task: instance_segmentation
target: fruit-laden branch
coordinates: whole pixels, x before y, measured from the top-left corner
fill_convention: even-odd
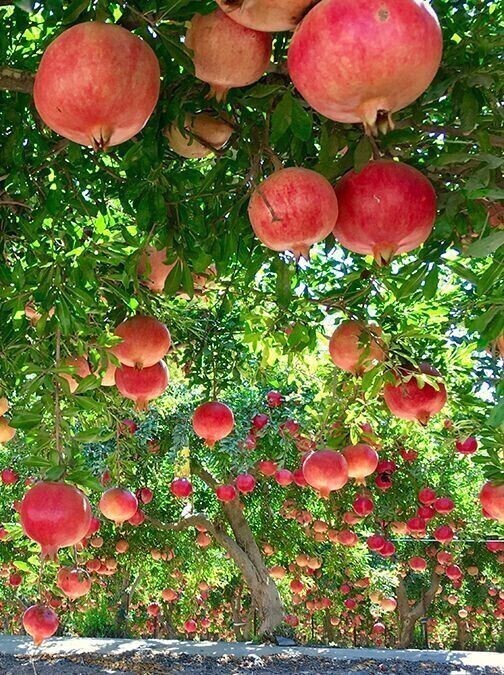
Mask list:
[[[9,91],[13,91],[30,94],[33,92],[34,74],[28,71],[13,68],[6,66],[0,66],[0,90]]]

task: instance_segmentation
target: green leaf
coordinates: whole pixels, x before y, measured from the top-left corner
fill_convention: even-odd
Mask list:
[[[272,114],[271,121],[271,130],[270,139],[272,143],[276,143],[286,132],[290,128],[292,120],[293,97],[288,91],[282,98]]]
[[[429,269],[425,266],[423,266],[412,274],[409,277],[400,287],[395,293],[396,298],[399,300],[405,297],[410,295],[419,289],[422,283],[426,277]]]
[[[479,258],[487,257],[499,249],[500,247],[504,245],[504,230],[497,230],[489,235],[470,244],[466,251],[466,254],[472,257]]]
[[[366,135],[361,138],[356,147],[354,151],[353,159],[354,163],[354,169],[357,174],[369,163],[373,156],[373,149],[369,137]]]
[[[312,114],[307,110],[303,106],[298,99],[292,99],[292,108],[291,115],[292,113],[291,129],[294,136],[303,141],[307,141],[311,138],[313,122]]]

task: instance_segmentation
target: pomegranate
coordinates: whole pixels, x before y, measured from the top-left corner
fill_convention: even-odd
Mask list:
[[[262,430],[269,423],[269,419],[268,415],[261,413],[259,413],[252,418],[252,427],[256,430]]]
[[[249,493],[253,492],[256,484],[256,480],[252,475],[247,473],[244,473],[237,476],[235,483],[237,490],[242,493]]]
[[[233,128],[230,123],[221,117],[216,117],[208,113],[202,112],[192,115],[186,115],[184,123],[184,133],[180,130],[179,125],[175,122],[163,131],[173,151],[182,157],[196,159],[204,158],[221,149],[227,144],[233,132]]]
[[[377,160],[370,162],[361,172],[350,171],[339,180],[335,189],[339,207],[339,216],[334,229],[334,235],[341,245],[353,252],[366,255],[373,255],[378,264],[387,264],[395,255],[412,251],[425,241],[431,232],[436,218],[436,194],[429,180],[414,168],[402,163],[390,160]]]
[[[114,24],[97,22],[78,23],[66,30],[51,43],[44,53],[36,75],[34,87],[34,101],[38,112],[44,121],[52,130],[74,142],[102,150],[130,139],[144,127],[157,103],[160,87],[160,70],[157,58],[147,43],[127,30]]]
[[[91,372],[86,356],[81,356],[73,358],[67,358],[61,364],[66,368],[70,367],[75,375],[80,379],[90,376]],[[72,394],[77,390],[79,383],[70,373],[59,373],[59,376],[63,379],[67,381],[70,391]]]
[[[190,620],[186,620],[184,624],[184,628],[185,632],[190,633],[188,634],[196,633],[198,629],[196,621],[195,621],[191,619]]]
[[[171,343],[170,333],[165,325],[153,317],[138,315],[126,320],[117,327],[114,332],[116,336],[122,338],[122,342],[111,349],[113,353],[123,365],[140,369],[153,366],[163,359],[170,347]]]
[[[358,495],[355,499],[353,503],[353,508],[355,512],[358,516],[365,517],[373,512],[374,506],[372,499],[362,495]]]
[[[337,452],[330,450],[323,450],[310,453],[303,463],[303,474],[305,479],[309,485],[317,490],[322,498],[328,498],[332,491],[341,489],[348,482],[348,465],[344,456]]]
[[[46,559],[55,559],[59,548],[75,545],[85,537],[90,527],[92,516],[90,503],[85,495],[75,487],[64,483],[52,482],[38,482],[26,492],[21,504],[20,513],[21,524],[24,532],[29,538],[40,544],[41,548],[41,558]]]
[[[308,484],[304,476],[302,467],[296,469],[292,472],[293,482],[299,487],[307,487]]]
[[[13,439],[16,434],[16,429],[10,426],[8,420],[3,417],[0,417],[0,444],[6,443]]]
[[[190,497],[193,491],[192,485],[189,479],[183,478],[177,478],[172,481],[170,488],[171,493],[176,497],[184,499]]]
[[[446,568],[446,575],[450,580],[455,581],[461,579],[463,575],[461,570],[459,566],[454,564],[450,565]]]
[[[12,485],[18,482],[19,478],[18,472],[11,468],[7,468],[2,470],[0,474],[0,478],[1,482],[5,485]]]
[[[138,501],[135,495],[126,489],[116,487],[109,489],[102,494],[99,504],[99,509],[104,516],[119,525],[133,517],[137,511],[138,507]]]
[[[472,436],[468,436],[464,441],[458,439],[455,444],[457,452],[467,455],[474,454],[477,450],[478,446],[478,442],[476,438]]]
[[[308,257],[311,245],[321,241],[327,237],[335,226],[338,213],[338,202],[330,183],[321,175],[308,169],[292,167],[277,171],[267,178],[255,189],[249,202],[248,213],[253,230],[264,245],[275,251],[291,251],[297,259],[301,256]]]
[[[418,495],[418,499],[420,503],[426,505],[430,505],[434,503],[436,499],[436,492],[432,488],[426,487],[421,489]]]
[[[439,542],[443,544],[450,543],[454,537],[454,533],[452,529],[449,525],[444,525],[437,527],[433,534],[434,538]]]
[[[39,604],[30,606],[24,613],[22,621],[24,629],[33,639],[36,646],[38,646],[46,639],[55,634],[59,626],[59,620],[57,615],[50,607]]]
[[[491,518],[500,522],[504,522],[504,483],[500,483],[489,481],[483,487],[479,495],[479,499],[483,509],[489,516]]]
[[[425,571],[427,567],[427,563],[425,559],[421,557],[417,556],[410,558],[409,563],[410,568],[414,571],[421,572]]]
[[[353,547],[357,543],[358,539],[357,535],[353,532],[349,530],[341,530],[337,536],[338,542],[342,545],[348,547]]]
[[[230,88],[247,86],[257,81],[266,70],[270,61],[272,42],[271,36],[264,32],[255,31],[240,25],[231,19],[218,8],[212,13],[204,15],[196,14],[193,18],[185,40],[186,47],[192,51],[196,78],[210,84],[210,96],[214,96],[219,101],[224,100]]]
[[[167,388],[169,379],[168,370],[164,361],[160,361],[154,365],[140,369],[129,367],[124,365],[116,369],[115,377],[116,385],[120,393],[125,397],[135,402],[136,410],[146,410],[149,402],[163,393]]]
[[[145,505],[149,504],[152,500],[154,495],[153,491],[150,488],[144,487],[137,490],[136,495],[139,502]]]
[[[287,469],[283,468],[276,471],[275,476],[275,481],[282,487],[286,487],[290,485],[293,481],[293,475],[291,471]]]
[[[434,500],[433,506],[435,510],[438,514],[445,515],[449,514],[455,508],[455,504],[450,498],[446,497],[440,497]]]
[[[317,2],[314,0],[216,0],[219,6],[228,16],[241,25],[258,31],[275,32],[293,30],[312,6]]]
[[[158,617],[161,609],[158,603],[151,603],[146,607],[147,614],[153,617]]]
[[[373,473],[377,469],[379,458],[377,452],[368,445],[359,442],[359,444],[347,446],[342,451],[348,466],[348,474],[349,478],[354,478],[357,484],[365,484],[365,478]]]
[[[3,416],[9,409],[9,403],[6,397],[0,397],[0,416]]]
[[[276,463],[271,460],[260,460],[257,465],[258,471],[264,475],[264,476],[269,477],[274,476],[278,468]]]
[[[340,324],[331,337],[329,344],[329,350],[332,361],[338,368],[357,374],[361,374],[370,369],[378,362],[384,361],[386,355],[379,339],[382,331],[379,327],[370,325],[366,326],[359,321],[349,320]]]
[[[436,14],[424,0],[360,0],[352,2],[345,0],[322,0],[308,14],[295,32],[288,54],[288,68],[292,81],[301,94],[314,109],[330,119],[344,123],[363,122],[369,134],[388,126],[393,127],[390,113],[400,110],[418,98],[431,83],[440,65],[442,53],[442,35]]]
[[[147,246],[140,257],[137,270],[141,283],[148,287],[152,292],[159,293],[163,293],[166,280],[177,261],[176,257],[172,263],[167,262],[168,257],[173,258],[166,248],[158,250],[153,246]]]
[[[225,503],[233,501],[237,496],[237,490],[233,485],[228,484],[224,485],[220,485],[214,490],[218,500]]]
[[[234,428],[234,416],[232,410],[226,405],[217,401],[213,401],[202,404],[198,407],[193,414],[192,423],[195,434],[204,440],[207,446],[212,447],[219,441],[231,434]]]
[[[386,541],[383,536],[375,534],[370,536],[367,540],[367,546],[371,551],[378,552],[382,550],[386,543]]]
[[[391,413],[397,417],[408,420],[416,420],[423,425],[427,424],[431,416],[441,411],[447,401],[447,395],[445,386],[441,380],[439,372],[427,363],[421,363],[418,372],[408,367],[401,367],[399,371],[402,379],[396,384],[386,384],[384,388],[384,399]],[[437,388],[424,381],[420,387],[415,376],[424,374],[437,379]]]
[[[63,592],[67,597],[73,600],[86,595],[91,590],[91,580],[85,570],[77,568],[73,569],[64,567],[58,571],[56,584]]]
[[[275,408],[281,406],[284,402],[284,398],[282,394],[278,391],[272,390],[267,393],[266,398],[267,405],[271,408]]]
[[[424,519],[418,516],[412,518],[407,521],[407,526],[408,530],[412,533],[423,533],[426,528],[426,523]]]

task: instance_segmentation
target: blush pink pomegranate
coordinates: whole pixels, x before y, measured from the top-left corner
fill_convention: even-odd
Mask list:
[[[215,401],[202,404],[195,411],[193,415],[192,422],[193,428],[196,435],[203,439],[208,447],[213,447],[218,440],[219,441],[228,436],[234,430],[234,416],[232,410],[226,405],[220,402]]]
[[[78,24],[66,30],[51,43],[44,53],[36,75],[34,87],[34,101],[38,112],[43,120],[52,130],[74,142],[100,150],[123,142],[131,138],[145,126],[157,103],[160,87],[160,70],[157,58],[147,43],[124,28],[110,23],[89,22]]]
[[[328,498],[331,492],[341,489],[348,481],[348,465],[344,456],[340,453],[330,450],[321,450],[309,454],[303,463],[303,474],[305,479],[310,486],[317,490],[322,498]]]
[[[436,14],[424,0],[322,0],[308,14],[295,32],[288,54],[288,69],[294,85],[309,104],[320,113],[332,120],[347,123],[362,122],[369,132],[376,133],[378,126],[392,126],[391,113],[405,107],[417,99],[430,85],[440,65],[442,53],[442,34]]]
[[[316,0],[216,0],[220,8],[233,20],[242,25],[255,30],[267,32],[276,32],[293,30],[312,6],[316,4]]]
[[[56,584],[65,595],[72,600],[74,600],[87,595],[91,588],[91,580],[88,574],[85,570],[77,568],[70,569],[72,568],[63,567],[58,571]]]
[[[339,209],[339,216],[334,229],[334,235],[341,245],[352,252],[367,255],[372,255],[379,264],[387,264],[394,256],[414,250],[422,244],[430,235],[436,219],[436,194],[430,181],[418,170],[406,164],[389,160],[374,160],[358,173],[350,171],[339,180],[335,188]]]
[[[24,613],[22,621],[24,629],[33,639],[35,645],[39,646],[44,640],[49,638],[57,632],[59,625],[59,620],[57,614],[50,607],[39,604],[30,606]]]
[[[210,95],[215,97],[218,101],[224,100],[230,88],[247,86],[257,81],[267,69],[271,57],[272,39],[268,33],[252,30],[240,25],[231,19],[218,8],[212,13],[204,15],[197,14],[192,18],[190,26],[186,34],[185,46],[193,52],[193,59],[196,77],[210,85]]]
[[[349,478],[354,478],[357,484],[364,484],[366,478],[370,475],[377,469],[379,458],[376,450],[365,444],[359,442],[359,444],[347,446],[341,451],[346,460],[348,467],[348,474]]]
[[[264,245],[275,251],[291,251],[297,259],[301,256],[308,257],[310,247],[326,238],[334,228],[338,214],[338,205],[336,197],[328,181],[318,173],[308,169],[292,167],[277,171],[262,182],[253,192],[248,209],[249,218],[254,232]]]
[[[70,357],[63,360],[62,365],[66,368],[71,369],[73,374],[67,373],[59,373],[59,376],[67,382],[69,387],[70,393],[75,393],[79,385],[79,380],[89,376],[91,372],[86,356],[80,356],[78,357]],[[79,379],[73,376],[76,375]]]
[[[154,365],[149,367],[145,367],[140,370],[136,368],[130,367],[124,365],[116,369],[115,378],[116,385],[120,393],[125,397],[135,402],[135,406],[137,410],[146,410],[149,402],[158,397],[166,390],[169,381],[168,370],[164,361],[160,361]]]
[[[329,353],[334,364],[343,370],[357,374],[362,374],[386,358],[385,346],[380,339],[382,331],[378,326],[364,324],[354,320],[343,321],[336,329],[329,342]]]
[[[177,258],[172,262],[168,263],[167,259],[170,254],[166,248],[158,250],[153,246],[149,245],[142,253],[140,257],[137,270],[141,283],[147,287],[154,293],[163,293],[166,280],[169,274],[176,264]]]
[[[504,483],[500,483],[489,481],[483,487],[480,492],[479,499],[482,507],[489,517],[499,522],[504,522]]]
[[[185,116],[184,128],[182,132],[176,121],[163,132],[168,141],[170,146],[173,151],[184,158],[199,159],[207,157],[216,151],[222,149],[228,142],[233,132],[233,127],[227,120],[204,112]]]
[[[135,495],[126,489],[116,487],[109,489],[103,493],[100,499],[99,506],[100,511],[105,517],[119,525],[133,517],[137,513],[138,505],[138,501]]]
[[[60,548],[76,545],[86,536],[90,526],[92,517],[91,506],[86,496],[79,490],[72,485],[56,482],[38,482],[26,492],[20,507],[20,519],[24,534],[41,545],[41,558],[54,560]]]
[[[396,385],[387,383],[384,388],[384,397],[387,407],[394,416],[407,420],[416,420],[425,426],[431,417],[441,411],[447,400],[447,394],[445,386],[441,380],[439,372],[428,364],[422,363],[417,371],[404,367],[400,368],[400,374],[401,378]],[[437,383],[437,388],[425,382],[421,388],[415,376],[423,374],[435,378]]]
[[[114,334],[123,340],[110,350],[123,365],[140,369],[152,366],[163,359],[171,346],[171,338],[167,327],[154,317],[138,315],[126,320],[116,327]]]

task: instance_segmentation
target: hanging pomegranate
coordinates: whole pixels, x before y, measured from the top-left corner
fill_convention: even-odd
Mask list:
[[[169,254],[167,248],[157,250],[154,246],[150,245],[145,248],[140,257],[137,269],[138,275],[142,284],[149,288],[153,293],[163,293],[166,280],[177,261],[177,258],[171,263],[166,262]]]
[[[213,447],[218,440],[219,441],[228,436],[233,431],[234,425],[234,416],[232,410],[226,405],[217,401],[203,403],[195,411],[193,415],[192,422],[193,428],[196,435],[203,439],[208,447]]]
[[[401,378],[398,384],[386,384],[384,388],[384,398],[388,408],[394,416],[407,420],[416,420],[425,426],[431,417],[441,411],[447,400],[447,394],[445,386],[441,380],[439,372],[427,363],[422,363],[417,371],[407,367],[401,367],[399,371]],[[423,381],[421,387],[417,381],[416,375],[428,375],[437,382],[437,387]]]
[[[56,584],[65,595],[72,600],[85,596],[91,590],[91,579],[85,570],[77,568],[72,569],[72,568],[63,567],[58,571]]]
[[[153,366],[163,359],[171,346],[171,339],[169,331],[165,325],[153,317],[138,315],[126,320],[116,327],[114,334],[122,339],[120,343],[112,348],[112,352],[123,365],[140,369]]]
[[[239,24],[258,31],[271,32],[276,32],[293,30],[317,0],[216,0],[218,5],[228,16]]]
[[[355,479],[356,484],[365,484],[365,479],[377,469],[379,458],[376,450],[365,444],[359,442],[359,444],[347,446],[342,451],[348,466],[348,476]]]
[[[479,495],[479,499],[484,512],[491,518],[499,522],[504,522],[504,483],[500,483],[489,481],[483,487]]]
[[[115,379],[116,385],[120,393],[125,397],[135,402],[135,406],[136,410],[146,410],[149,402],[158,397],[166,390],[169,381],[168,370],[164,361],[160,361],[154,365],[140,369],[130,367],[123,365],[116,370]]]
[[[24,629],[33,639],[35,645],[38,646],[45,640],[55,634],[59,626],[59,620],[57,615],[50,607],[39,604],[30,606],[24,613],[22,621]]]
[[[138,507],[138,501],[135,495],[126,489],[116,487],[109,489],[102,494],[99,504],[99,508],[101,512],[105,517],[119,525],[130,519],[136,514]]]
[[[204,112],[194,114],[186,114],[183,132],[176,121],[165,129],[163,133],[167,139],[172,150],[179,155],[185,158],[198,159],[204,158],[221,149],[227,144],[233,132],[233,128],[229,121]]]
[[[455,444],[456,446],[456,451],[462,454],[469,455],[474,454],[477,450],[478,446],[478,442],[476,438],[472,436],[468,436],[465,440],[457,440]]]
[[[170,490],[173,495],[178,498],[185,499],[191,496],[193,491],[192,484],[190,480],[186,478],[176,478],[171,482]]]
[[[378,326],[366,325],[358,321],[348,320],[340,324],[333,333],[329,343],[329,350],[332,361],[338,367],[346,371],[358,374],[362,374],[387,357],[384,349],[384,345],[380,339],[382,331]]]
[[[322,498],[328,498],[331,492],[342,488],[348,482],[348,466],[345,457],[341,454],[331,450],[321,450],[309,454],[303,463],[303,474],[305,479],[309,485],[317,490]]]

